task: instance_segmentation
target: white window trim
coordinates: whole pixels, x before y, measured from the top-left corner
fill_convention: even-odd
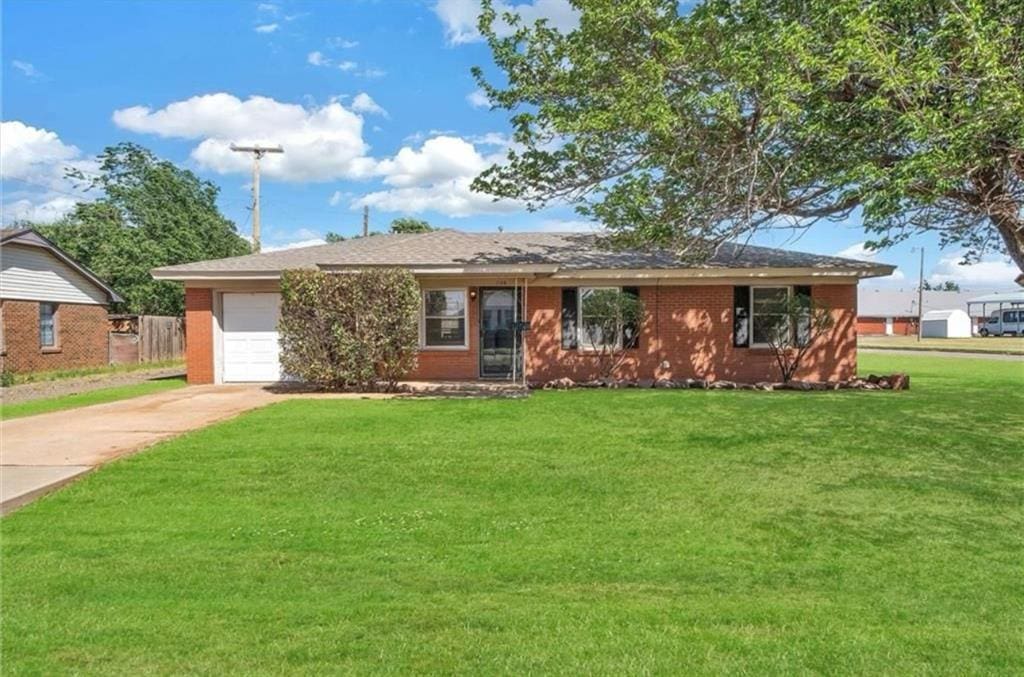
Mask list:
[[[754,343],[755,314],[754,289],[787,289],[787,299],[792,299],[794,292],[794,285],[759,285],[750,287],[750,292],[749,305],[750,311],[749,326],[750,348],[770,348],[770,344],[766,342]],[[795,331],[791,325],[790,332]]]
[[[445,288],[430,288],[421,290],[421,308],[419,322],[419,342],[421,351],[466,351],[469,347],[469,335],[471,330],[469,320],[469,312],[470,296],[468,287],[447,287]],[[436,346],[430,346],[426,344],[426,333],[425,329],[426,319],[426,295],[431,292],[462,292],[464,300],[463,306],[464,334],[462,345]]]
[[[578,318],[576,331],[577,333],[577,352],[591,354],[601,353],[602,347],[588,346],[589,341],[584,330],[583,293],[586,290],[616,290],[622,293],[622,287],[610,286],[589,286],[577,288],[577,312]],[[620,323],[617,332],[615,345],[610,347],[613,350],[621,350],[624,331],[623,327]]]

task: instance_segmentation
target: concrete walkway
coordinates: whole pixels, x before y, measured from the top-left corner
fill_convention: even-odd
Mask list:
[[[248,386],[196,386],[103,404],[14,419],[0,422],[0,514],[4,514],[62,485],[101,464],[134,452],[171,437],[226,419],[284,398],[257,385]]]

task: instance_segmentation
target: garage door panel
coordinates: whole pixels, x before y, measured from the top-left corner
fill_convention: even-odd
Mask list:
[[[280,294],[272,293],[224,293],[223,301],[223,380],[230,382],[253,382],[276,381],[281,379],[279,359],[279,337],[276,329],[279,317]]]

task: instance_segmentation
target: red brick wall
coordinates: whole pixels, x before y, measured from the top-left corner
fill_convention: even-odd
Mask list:
[[[640,297],[646,306],[647,318],[642,327],[639,348],[631,353],[616,375],[622,378],[690,378],[723,379],[749,382],[779,379],[778,369],[769,349],[737,348],[732,343],[733,286],[695,286],[640,287]],[[527,377],[532,381],[543,381],[565,376],[578,380],[592,379],[598,372],[596,357],[574,350],[561,350],[561,288],[535,287],[529,290],[528,309],[532,330],[527,336]],[[811,297],[832,309],[836,325],[809,353],[797,378],[815,380],[836,380],[851,378],[856,373],[856,285],[814,285]]]
[[[475,379],[479,377],[479,297],[467,299],[468,309],[467,331],[468,335],[468,349],[456,350],[421,350],[418,355],[418,367],[407,377],[413,380]],[[469,293],[471,297],[479,290],[470,287]]]
[[[108,331],[107,308],[102,305],[59,303],[57,313],[57,346],[43,349],[39,342],[39,303],[34,301],[1,300],[2,306],[4,353],[0,360],[0,369],[15,372],[25,372],[57,370],[93,366],[102,366],[108,364]]]
[[[879,317],[858,317],[857,322],[857,333],[860,335],[884,335],[886,323],[885,318]]]
[[[214,382],[213,310],[213,297],[212,290],[204,288],[185,288],[186,356],[187,378],[188,384],[208,384]]]

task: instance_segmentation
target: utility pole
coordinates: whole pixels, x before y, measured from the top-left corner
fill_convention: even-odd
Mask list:
[[[916,250],[920,252],[919,280],[918,297],[918,326],[917,339],[919,343],[922,340],[923,328],[923,277],[924,255],[924,247],[912,247],[912,251]]]
[[[363,237],[368,237],[369,233],[369,207],[364,204],[363,215],[363,228],[362,233]]]
[[[252,191],[253,198],[252,215],[252,248],[255,253],[259,253],[260,249],[260,160],[266,153],[284,153],[282,146],[239,146],[231,144],[231,150],[237,152],[253,153],[253,168]]]

